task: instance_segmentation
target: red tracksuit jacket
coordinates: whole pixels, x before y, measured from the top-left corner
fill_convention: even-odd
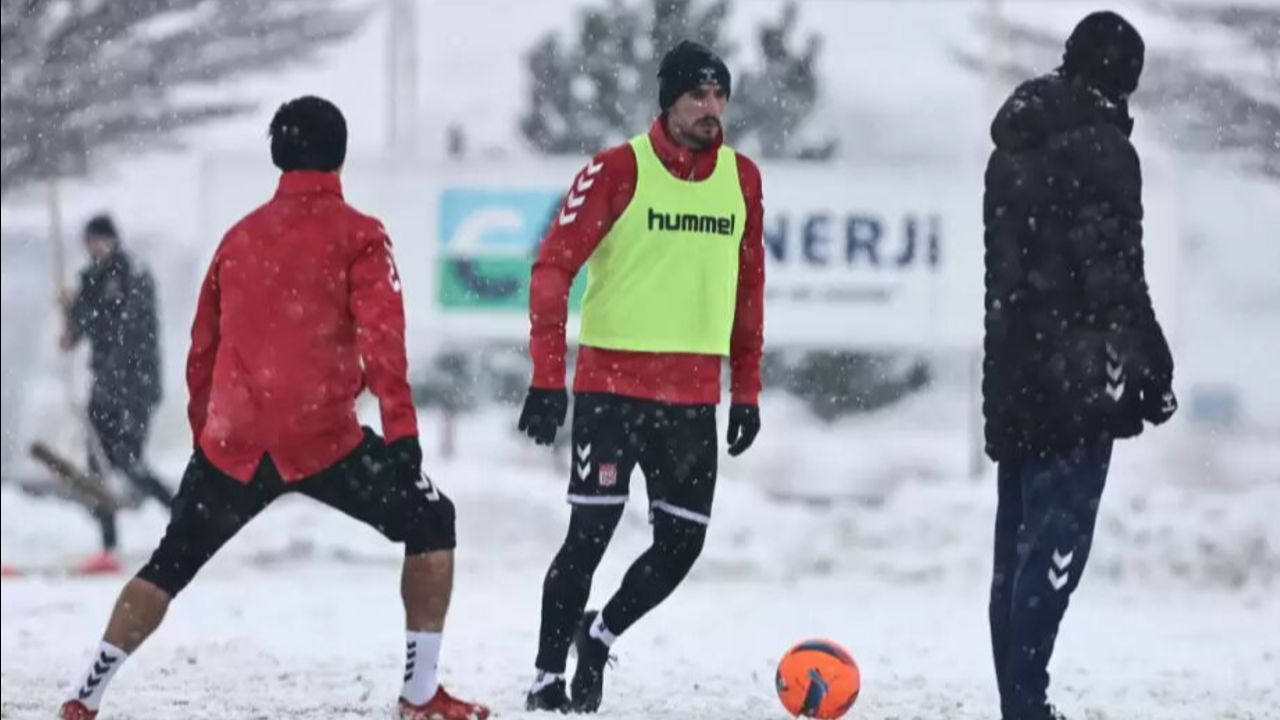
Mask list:
[[[266,452],[286,481],[297,480],[329,467],[352,452],[363,438],[353,401],[366,384],[379,399],[383,430],[388,442],[417,434],[416,416],[407,379],[403,303],[389,239],[381,223],[345,204],[338,175],[319,172],[292,172],[282,175],[275,197],[233,226],[218,246],[200,293],[187,365],[190,424],[198,445],[216,468],[248,483]]]
[[[568,297],[573,279],[634,196],[637,171],[634,154],[629,144],[621,144],[597,154],[570,187],[570,195],[577,198],[572,209],[565,203],[544,240],[532,271],[530,294],[531,348],[534,387],[553,389],[565,387],[566,328]],[[603,392],[674,404],[715,404],[720,400],[721,357],[712,355],[631,352],[580,346],[574,382],[574,392]],[[730,350],[732,403],[757,404],[761,384],[759,371],[762,354],[764,269],[762,184],[759,169],[749,158],[738,153],[737,170],[748,212],[741,246],[738,293]],[[695,153],[671,139],[660,116],[648,131],[654,150],[668,171],[681,179],[704,180],[714,171],[719,145]]]

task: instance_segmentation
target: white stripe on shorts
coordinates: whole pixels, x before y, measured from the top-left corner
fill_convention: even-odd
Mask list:
[[[567,495],[567,500],[570,504],[587,505],[603,505],[626,504],[628,497],[625,495],[589,495],[573,494],[571,493]]]
[[[651,505],[653,509],[661,510],[676,517],[704,525],[708,525],[710,521],[710,516],[698,513],[682,508],[673,505],[664,500],[653,501]]]

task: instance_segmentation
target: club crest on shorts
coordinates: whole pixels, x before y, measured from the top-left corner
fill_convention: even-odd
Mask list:
[[[602,463],[598,465],[598,482],[601,487],[611,487],[616,485],[617,481],[617,467],[616,463]]]

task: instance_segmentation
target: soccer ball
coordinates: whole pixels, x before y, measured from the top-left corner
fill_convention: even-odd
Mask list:
[[[819,718],[829,720],[843,716],[852,707],[858,696],[861,684],[860,671],[852,656],[843,647],[829,640],[811,638],[790,649],[780,660],[776,674],[776,690],[783,705],[793,716]]]

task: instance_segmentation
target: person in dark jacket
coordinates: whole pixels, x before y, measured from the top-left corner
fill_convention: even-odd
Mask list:
[[[994,567],[989,611],[994,658],[1004,720],[1044,720],[1060,717],[1047,700],[1048,664],[1061,619],[1087,560],[1114,439],[1139,435],[1145,421],[1160,425],[1176,411],[1171,352],[1153,311],[1143,270],[1141,176],[1138,154],[1129,139],[1133,124],[1126,100],[1137,87],[1146,48],[1137,30],[1117,14],[1102,11],[1082,19],[1067,41],[1063,64],[1056,72],[1021,84],[1000,110],[991,128],[995,146],[985,174],[985,350],[983,392],[987,454],[1000,465]]]
[[[153,474],[142,458],[151,417],[161,398],[160,355],[155,287],[151,275],[136,263],[123,248],[116,226],[109,216],[101,215],[92,218],[85,227],[84,240],[91,262],[81,273],[79,291],[62,298],[66,311],[66,326],[61,345],[68,352],[86,337],[90,343],[92,384],[88,409],[91,432],[89,459],[90,471],[99,477],[106,471],[103,461],[127,477],[138,493],[170,507],[173,493]],[[90,572],[114,572],[121,567],[114,555],[117,539],[115,512],[101,506],[93,511],[101,526],[103,552],[87,560],[79,569]]]

